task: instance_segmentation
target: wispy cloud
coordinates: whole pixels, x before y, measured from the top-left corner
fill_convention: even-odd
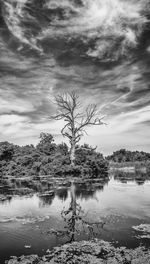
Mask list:
[[[1,53],[0,60],[0,134],[1,140],[8,140],[19,144],[36,143],[38,139],[40,132],[44,131],[56,135],[57,141],[62,140],[60,131],[63,124],[59,122],[53,122],[48,118],[55,110],[53,99],[55,94],[75,90],[79,95],[84,106],[90,103],[97,103],[102,115],[106,115],[107,126],[93,127],[88,129],[89,136],[82,139],[92,144],[97,145],[106,152],[125,146],[131,148],[150,149],[149,139],[150,107],[150,56],[147,48],[148,38],[146,34],[142,38],[145,27],[148,23],[147,16],[148,8],[146,8],[147,0],[131,1],[115,0],[103,1],[93,0],[83,1],[83,5],[77,4],[73,1],[49,1],[41,9],[37,5],[31,17],[27,13],[29,9],[23,9],[26,0],[7,0],[3,8],[4,23],[1,27],[0,36],[0,49]],[[65,11],[64,18],[58,19],[58,13],[54,12],[55,21],[49,21],[49,14],[59,6]],[[122,54],[126,52],[127,58],[121,56],[121,60],[114,61],[118,53]],[[30,28],[25,22],[27,17],[32,21]],[[43,53],[36,51],[34,46],[42,47]],[[35,2],[30,0],[29,5],[32,11]],[[93,56],[99,60],[94,61]]]

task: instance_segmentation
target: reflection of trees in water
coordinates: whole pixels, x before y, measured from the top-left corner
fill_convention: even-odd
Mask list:
[[[135,182],[139,185],[143,185],[145,183],[146,179],[135,179]]]
[[[1,204],[10,203],[12,199],[12,197],[5,194],[6,193],[1,194],[0,192],[0,202]]]
[[[103,191],[104,187],[108,182],[108,180],[101,182],[95,182],[97,183],[92,182],[79,184],[80,183],[76,183],[75,185],[76,187],[75,189],[76,197],[82,199],[84,198],[85,199],[93,198],[95,194],[95,192],[99,190],[99,191]]]
[[[96,191],[98,190],[103,191],[105,183],[106,185],[107,183],[107,181],[103,182],[99,182],[93,183],[94,182],[82,183],[75,183],[74,185],[75,199],[78,198],[83,199],[83,198],[88,200],[89,198],[93,198]],[[55,196],[56,195],[60,200],[65,201],[68,199],[68,188],[64,187],[59,187],[59,189],[57,189],[53,195],[53,196],[47,194],[43,192],[43,195],[40,196],[41,204],[41,206],[47,205],[51,205],[52,202]]]
[[[86,218],[79,203],[77,203],[76,198],[77,198],[76,194],[77,192],[76,187],[72,182],[70,189],[70,194],[71,200],[68,208],[66,209],[64,208],[61,213],[61,215],[65,223],[64,230],[51,230],[50,233],[54,234],[59,237],[66,237],[70,240],[68,242],[76,241],[75,240],[75,235],[81,233],[81,227],[87,234],[87,232],[93,237],[94,237],[98,230],[103,227],[105,223],[102,221],[93,222],[89,222]],[[95,233],[95,228],[97,228],[97,230]]]
[[[127,183],[127,181],[134,181],[139,185],[141,185],[145,183],[145,181],[150,179],[148,174],[146,173],[141,172],[143,171],[136,171],[135,173],[133,172],[128,172],[116,170],[113,174],[114,174],[114,179],[118,180],[123,183]]]
[[[55,196],[54,192],[53,194],[48,194],[42,195],[39,197],[40,201],[40,206],[43,207],[49,205],[49,207],[52,203],[55,197]]]
[[[10,190],[10,186],[9,186],[5,183],[4,185],[4,182],[1,178],[0,180],[0,203],[3,203],[10,202],[12,198]]]
[[[56,193],[56,194],[59,198],[60,199],[63,201],[65,201],[68,197],[68,189],[66,188],[61,188],[57,190]]]

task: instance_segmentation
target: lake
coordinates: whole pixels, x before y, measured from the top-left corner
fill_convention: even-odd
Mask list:
[[[146,246],[150,243],[149,229],[150,231],[150,181],[145,181],[144,183],[140,184],[134,181],[121,182],[112,177],[109,182],[103,185],[98,183],[94,188],[84,183],[76,184],[75,190],[77,203],[81,206],[83,217],[90,222],[94,221],[97,222],[101,220],[105,221],[103,228],[95,228],[95,236],[114,243],[114,245],[121,246],[125,246],[133,248],[141,244],[141,243]],[[55,246],[65,243],[67,239],[66,237],[60,238],[48,232],[50,229],[57,230],[63,230],[64,222],[61,216],[61,211],[65,208],[69,208],[70,200],[70,187],[60,187],[55,193],[54,195],[46,196],[39,196],[35,194],[32,196],[15,196],[11,199],[6,201],[0,202],[0,262],[1,264],[12,255],[33,254],[37,254],[41,255],[45,253],[47,249],[51,249]],[[83,229],[75,235],[77,240],[85,239],[89,239],[90,234]]]

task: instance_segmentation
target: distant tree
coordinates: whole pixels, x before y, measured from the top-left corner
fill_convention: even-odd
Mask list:
[[[75,149],[77,144],[80,140],[82,136],[86,133],[85,128],[92,125],[101,125],[105,124],[102,121],[103,117],[99,118],[99,112],[96,104],[92,104],[88,105],[85,109],[81,109],[81,104],[78,95],[74,92],[70,92],[72,93],[67,93],[62,95],[58,95],[55,97],[55,101],[58,109],[58,111],[56,115],[52,116],[53,119],[58,120],[64,120],[66,125],[62,128],[61,132],[63,136],[69,139],[70,147],[70,160],[72,165],[76,164],[75,163]]]
[[[3,160],[8,161],[12,159],[14,152],[14,145],[8,142],[0,142],[0,160]]]
[[[19,147],[21,146],[16,146],[15,150],[15,154],[19,156],[29,155],[34,153],[35,152],[35,148],[32,144],[30,145],[23,146]]]
[[[78,147],[76,151],[76,165],[78,165],[82,167],[82,172],[86,174],[87,173],[91,175],[91,177],[97,177],[98,175],[102,177],[107,177],[108,173],[108,163],[104,158],[102,154],[95,151],[95,149],[94,149],[87,144],[85,144],[83,145]]]
[[[143,162],[141,161],[146,161],[150,160],[150,153],[148,153],[141,151],[142,152],[138,151],[131,151],[124,149],[120,149],[120,150],[113,152],[113,154],[107,157],[107,160],[117,162],[119,163],[124,162],[134,162],[138,161]]]
[[[58,144],[57,147],[57,151],[61,153],[61,154],[65,156],[68,155],[69,151],[68,153],[68,147],[66,143],[60,143],[62,144]]]
[[[54,143],[54,139],[52,135],[48,133],[43,133],[43,131],[40,135],[40,141],[38,145],[36,147],[39,152],[40,150],[40,152],[45,154],[48,155],[52,154],[56,149],[56,144]]]

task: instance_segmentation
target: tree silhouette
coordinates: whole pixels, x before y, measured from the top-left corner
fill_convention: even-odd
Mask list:
[[[75,149],[77,144],[80,140],[82,136],[86,133],[85,128],[92,125],[102,125],[105,123],[101,120],[105,117],[99,117],[99,112],[96,104],[89,104],[84,110],[81,106],[81,103],[79,99],[79,96],[74,92],[69,92],[71,93],[66,93],[62,95],[57,95],[55,98],[55,102],[57,106],[57,111],[56,115],[52,116],[53,119],[58,120],[64,120],[66,125],[62,128],[61,132],[63,136],[68,138],[69,139],[70,147],[70,160],[72,165],[76,164],[75,163]]]

